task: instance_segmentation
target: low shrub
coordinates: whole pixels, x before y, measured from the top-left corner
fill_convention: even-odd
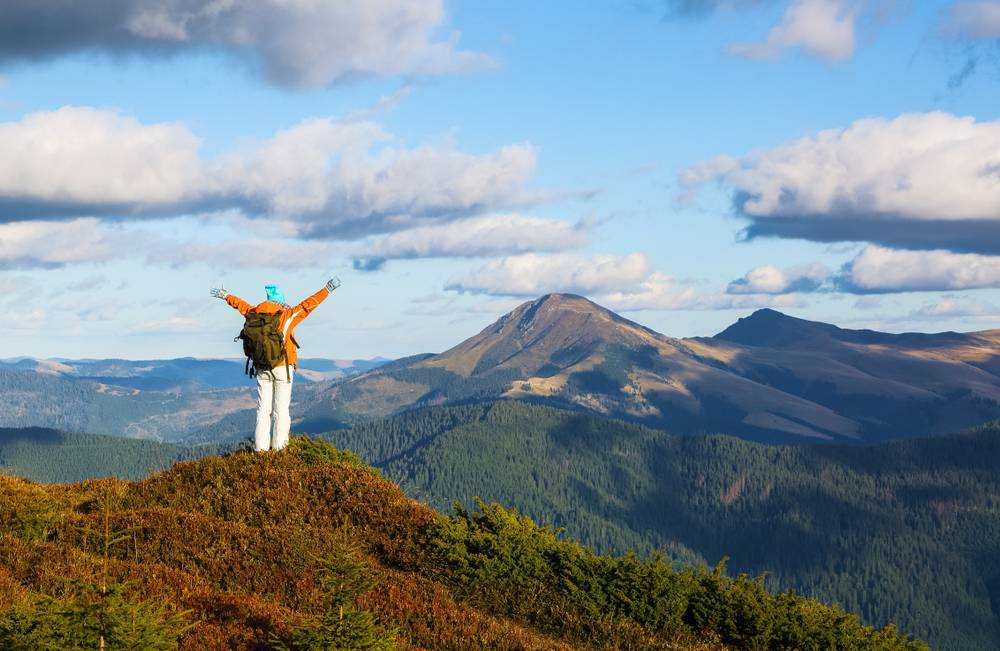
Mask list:
[[[324,595],[325,611],[321,617],[311,619],[294,629],[287,640],[275,638],[273,647],[278,651],[325,651],[331,649],[346,651],[395,651],[396,647],[394,633],[380,625],[377,618],[372,612],[358,608],[354,602],[374,585],[366,566],[360,559],[357,550],[346,540],[333,545],[330,555],[319,560],[320,570],[317,576],[317,581]]]
[[[57,599],[42,597],[29,606],[15,607],[0,614],[0,647],[8,651],[37,651],[41,649],[57,649],[61,651],[92,651],[99,648],[114,651],[172,651],[178,647],[178,641],[188,628],[181,615],[168,613],[160,607],[147,602],[128,600],[121,586],[111,586],[102,590],[93,585],[77,584],[72,598]]]
[[[59,506],[48,494],[43,487],[16,479],[7,477],[0,477],[3,486],[0,492],[0,532],[28,540],[45,540],[60,516]]]

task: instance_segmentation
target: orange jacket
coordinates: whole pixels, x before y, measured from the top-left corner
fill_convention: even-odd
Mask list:
[[[231,293],[226,298],[226,302],[245,316],[250,311],[268,314],[281,312],[280,327],[284,339],[286,359],[290,365],[297,365],[297,350],[298,346],[293,337],[294,328],[304,319],[321,303],[329,296],[330,292],[324,287],[294,307],[283,308],[281,304],[266,300],[255,307]]]

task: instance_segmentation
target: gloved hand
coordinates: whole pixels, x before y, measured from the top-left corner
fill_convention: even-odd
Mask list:
[[[214,297],[225,300],[228,295],[228,291],[223,288],[212,288],[209,293]]]
[[[342,284],[339,278],[334,277],[327,281],[325,286],[328,292],[332,292]]]

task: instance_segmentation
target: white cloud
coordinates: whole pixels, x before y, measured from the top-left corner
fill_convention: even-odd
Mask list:
[[[693,309],[699,305],[699,296],[693,287],[678,282],[671,276],[658,272],[654,272],[632,287],[626,286],[621,289],[606,292],[595,297],[599,303],[615,310],[627,311]]]
[[[236,239],[212,243],[169,239],[138,230],[106,225],[93,217],[65,221],[35,221],[0,224],[0,268],[40,268],[128,259],[141,259],[153,263],[181,266],[200,263],[220,268],[261,268],[276,267],[286,269],[328,267],[344,253],[340,245],[319,241],[299,241],[279,238],[261,239]]]
[[[958,299],[951,297],[945,297],[938,301],[926,304],[914,311],[910,316],[915,318],[934,319],[969,317],[987,317],[1000,315],[1000,310],[994,305],[988,303]]]
[[[579,248],[589,243],[591,224],[587,222],[572,223],[513,214],[483,216],[446,223],[419,227],[408,230],[370,238],[354,250],[353,257],[370,267],[389,259],[460,257],[484,257],[535,252],[557,252]]]
[[[96,208],[102,206],[129,206],[138,209],[166,203],[179,203],[192,198],[191,189],[201,186],[201,163],[197,154],[199,142],[184,126],[173,123],[143,125],[133,118],[113,112],[84,107],[66,107],[55,111],[28,114],[21,121],[0,123],[0,205],[11,204],[3,216],[17,218],[18,204],[44,212],[47,206],[30,206],[41,199],[54,211],[62,204],[86,204]]]
[[[450,279],[444,289],[493,296],[533,297],[552,292],[580,293],[612,309],[624,311],[659,310],[702,310],[801,305],[801,298],[796,293],[779,296],[759,295],[733,296],[720,292],[701,294],[691,284],[679,281],[664,273],[651,271],[646,255],[637,253],[624,256],[598,255],[586,258],[570,254],[512,256],[489,262],[477,271]]]
[[[773,265],[764,265],[753,268],[741,278],[729,283],[726,291],[730,294],[769,294],[773,295],[797,292],[816,291],[832,273],[824,265],[817,263],[799,265],[782,270]]]
[[[864,292],[939,291],[1000,287],[1000,256],[987,256],[972,254],[958,254],[941,250],[921,251],[894,250],[878,246],[868,246],[845,267],[837,282],[847,291]]]
[[[507,257],[489,262],[476,272],[453,278],[448,281],[446,289],[499,296],[534,296],[551,292],[598,294],[613,292],[624,285],[633,286],[643,282],[649,275],[649,263],[645,255],[636,253],[625,256],[596,255],[590,258],[583,258],[570,254],[555,254],[551,255],[529,254]]]
[[[635,286],[594,296],[597,302],[612,309],[622,311],[671,310],[715,310],[801,307],[805,304],[800,294],[790,293],[777,295],[767,294],[752,294],[734,295],[718,291],[699,292],[694,286],[680,281],[669,275],[655,271]]]
[[[588,222],[573,223],[512,214],[488,216],[416,228],[389,235],[369,238],[359,245],[319,240],[303,240],[278,234],[266,237],[241,237],[211,241],[174,239],[139,228],[105,224],[95,218],[81,218],[65,221],[31,221],[0,224],[0,268],[54,267],[63,265],[131,258],[176,267],[198,264],[225,269],[282,268],[286,269],[327,268],[340,264],[348,257],[365,264],[374,260],[376,269],[384,260],[444,257],[483,257],[532,251],[557,251],[577,248],[589,243],[591,226]]]
[[[388,146],[373,150],[375,145],[391,139],[372,123],[344,123],[331,120],[311,120],[276,136],[245,161],[225,161],[223,177],[247,200],[261,205],[266,213],[299,222],[305,235],[325,237],[348,237],[373,230],[389,231],[418,226],[422,220],[439,220],[460,217],[527,200],[520,187],[535,168],[536,150],[528,144],[507,145],[492,154],[474,155],[457,150],[451,142],[405,149]]]
[[[1000,2],[993,0],[965,0],[956,2],[950,7],[948,28],[958,35],[974,39],[993,39],[1000,38]]]
[[[855,49],[855,22],[858,10],[842,0],[794,0],[784,14],[780,23],[771,29],[765,41],[734,44],[728,49],[733,55],[754,59],[775,59],[786,49],[797,48],[806,54],[829,61],[843,61],[853,56]]]
[[[752,222],[746,236],[776,236],[828,241],[867,241],[913,248],[933,248],[1000,253],[1000,121],[984,122],[940,112],[904,115],[891,120],[877,118],[861,119],[844,129],[833,129],[737,159],[724,157],[695,166],[680,174],[680,180],[689,191],[694,185],[715,179],[732,189],[737,209]]]
[[[98,220],[85,218],[64,222],[18,222],[0,225],[0,267],[53,267],[69,264],[100,261],[126,255],[132,248],[132,237],[120,230],[102,228]]]
[[[457,33],[444,40],[433,38],[446,19],[442,0],[106,0],[99,3],[60,2],[57,9],[37,0],[6,0],[0,6],[0,60],[39,60],[79,51],[101,50],[115,54],[140,53],[149,56],[166,56],[180,51],[221,50],[257,69],[272,83],[285,86],[320,87],[360,76],[385,75],[439,74],[478,69],[492,65],[488,56],[456,49]]]
[[[309,119],[261,143],[208,160],[198,157],[199,140],[181,124],[143,124],[119,113],[83,107],[67,107],[56,111],[31,114],[16,122],[0,122],[0,222],[34,218],[172,216],[235,209],[248,216],[293,223],[295,233],[309,237],[351,239],[370,233],[399,230],[437,221],[446,221],[533,200],[521,188],[535,166],[536,150],[529,144],[508,145],[483,156],[462,152],[451,141],[405,149],[378,125],[370,122]]]

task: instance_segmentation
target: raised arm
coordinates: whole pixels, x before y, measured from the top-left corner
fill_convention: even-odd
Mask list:
[[[245,315],[252,310],[254,306],[234,295],[230,294],[225,299],[230,306],[239,311],[241,315]]]
[[[224,300],[232,307],[240,312],[244,316],[254,307],[236,296],[229,293],[223,288],[214,288],[210,290],[210,294],[214,297]]]
[[[340,286],[340,282],[338,278],[333,278],[320,290],[291,309],[290,325],[293,327],[303,320],[307,316],[327,298],[333,290]]]

